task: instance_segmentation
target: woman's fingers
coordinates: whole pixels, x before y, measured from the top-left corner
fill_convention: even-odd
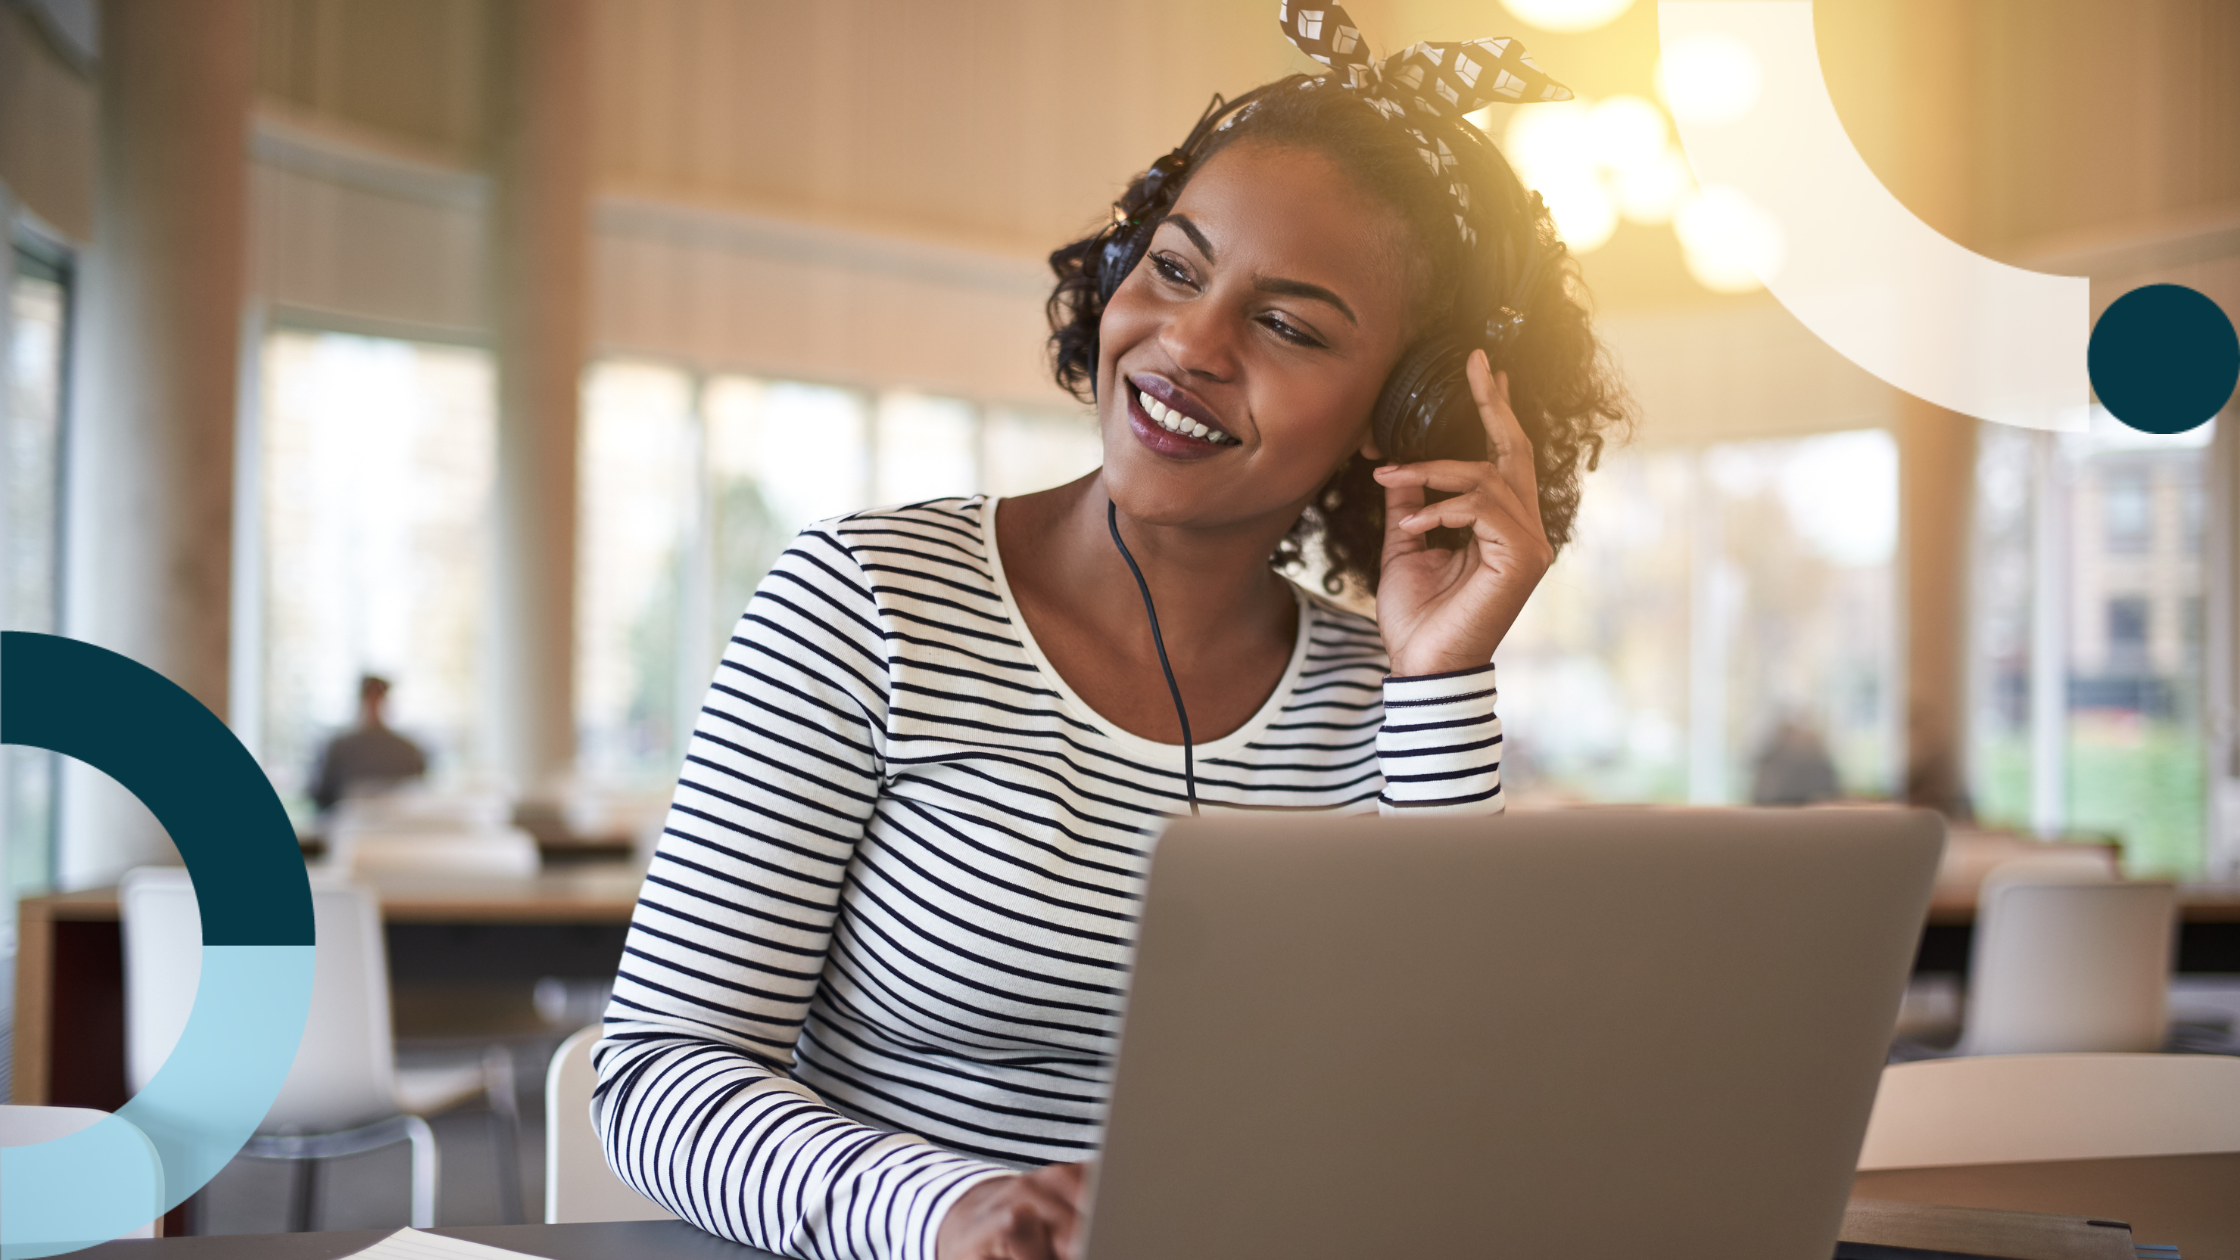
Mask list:
[[[1050,1198],[1043,1203],[1042,1210],[1049,1227],[1048,1243],[1055,1260],[1074,1260],[1079,1254],[1083,1238],[1083,1219],[1088,1207],[1088,1189],[1087,1166],[1084,1162],[1047,1165],[1029,1174],[1027,1180],[1047,1192]]]
[[[1524,502],[1534,505],[1534,516],[1537,520],[1537,486],[1533,449],[1510,404],[1507,373],[1494,373],[1483,350],[1471,354],[1466,367],[1466,375],[1488,436],[1489,450],[1500,473]]]
[[[1399,522],[1421,509],[1425,502],[1424,486],[1418,482],[1385,480],[1381,475],[1387,469],[1378,469],[1379,481],[1385,481],[1385,530],[1384,549],[1387,556],[1394,554],[1394,549],[1409,550],[1419,549],[1424,545],[1419,537],[1420,531],[1412,532],[1401,528]]]
[[[1509,483],[1491,472],[1489,465],[1452,461],[1437,461],[1425,464],[1404,466],[1401,472],[1407,474],[1388,481],[1388,530],[1395,520],[1390,507],[1392,483],[1423,485],[1459,496],[1478,495],[1488,496],[1522,521],[1538,522],[1537,504],[1521,498]],[[1410,514],[1420,510],[1420,505],[1410,508]],[[1452,503],[1454,499],[1445,499],[1441,503]]]
[[[1415,463],[1385,466],[1376,470],[1376,479],[1387,487],[1410,486],[1454,492],[1471,490],[1488,481],[1500,478],[1493,464],[1482,461],[1448,460],[1428,460]]]
[[[1482,543],[1523,556],[1540,557],[1548,550],[1537,530],[1512,507],[1503,504],[1490,495],[1472,494],[1445,500],[1424,507],[1398,523],[1398,528],[1417,536],[1434,528],[1469,529]]]
[[[1520,512],[1536,522],[1539,518],[1536,494],[1529,486],[1521,490],[1491,463],[1454,460],[1439,460],[1391,467],[1388,475],[1380,475],[1377,479],[1388,487],[1401,485],[1418,486],[1451,494],[1490,491],[1505,501],[1516,504]]]
[[[1081,1238],[1080,1220],[1086,1185],[1079,1165],[1049,1167],[1028,1175],[1000,1178],[974,1187],[952,1207],[938,1229],[936,1250],[939,1260],[1077,1260]]]

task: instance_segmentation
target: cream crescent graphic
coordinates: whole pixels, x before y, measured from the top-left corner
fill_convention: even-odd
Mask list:
[[[1675,49],[1739,44],[1756,63],[1762,82],[1755,104],[1723,120],[1676,109],[1676,124],[1690,163],[1704,189],[1732,188],[1777,223],[1783,242],[1757,268],[1766,288],[1819,338],[1876,377],[1938,406],[1988,420],[2038,429],[2082,430],[2089,417],[2088,345],[2092,330],[2088,279],[2011,267],[1967,250],[1922,222],[1887,190],[1855,149],[1832,103],[1821,68],[1809,0],[1665,0],[1659,5],[1660,39],[1670,65]]]

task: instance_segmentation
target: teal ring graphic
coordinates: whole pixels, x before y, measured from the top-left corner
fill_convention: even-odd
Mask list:
[[[0,742],[47,749],[104,771],[148,805],[180,851],[196,890],[203,939],[199,985],[185,1031],[158,1073],[122,1109],[76,1134],[34,1145],[0,1148],[0,1260],[52,1256],[91,1246],[145,1225],[201,1188],[239,1151],[267,1113],[292,1066],[309,1012],[316,937],[309,884],[292,825],[260,767],[220,720],[184,690],[130,658],[68,638],[25,632],[0,633]]]

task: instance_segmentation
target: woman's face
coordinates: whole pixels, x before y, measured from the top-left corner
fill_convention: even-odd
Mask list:
[[[1347,455],[1365,446],[1370,408],[1403,347],[1407,310],[1406,226],[1398,213],[1363,191],[1328,158],[1315,151],[1242,142],[1219,153],[1192,177],[1171,213],[1157,226],[1145,256],[1115,293],[1101,317],[1098,393],[1108,492],[1132,517],[1160,524],[1219,528],[1280,516],[1284,527]]]

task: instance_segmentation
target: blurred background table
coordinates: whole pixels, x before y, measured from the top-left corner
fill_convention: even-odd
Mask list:
[[[539,980],[561,980],[563,992],[581,993],[612,980],[644,871],[635,861],[611,859],[550,865],[537,875],[503,881],[391,877],[367,879],[381,900],[399,1036],[446,1035],[464,1019],[526,1031],[541,1019],[563,1033],[570,1019],[589,1022],[582,1011],[565,1011],[557,1022],[540,1016],[535,995]],[[116,889],[103,888],[26,899],[20,903],[11,1101],[115,1109],[125,1103],[122,949]]]
[[[616,1256],[642,1260],[776,1260],[770,1253],[724,1240],[681,1221],[642,1221],[551,1225],[524,1225],[439,1228],[432,1232],[551,1260],[613,1260]],[[355,1254],[393,1232],[388,1229],[307,1233],[194,1237],[112,1242],[76,1253],[92,1260],[336,1260]]]
[[[2186,1260],[2240,1260],[2240,1152],[2130,1158],[2073,1160],[1869,1171],[1857,1174],[1852,1193],[1859,1198],[2037,1212],[2128,1221],[2135,1243],[2175,1246]]]

